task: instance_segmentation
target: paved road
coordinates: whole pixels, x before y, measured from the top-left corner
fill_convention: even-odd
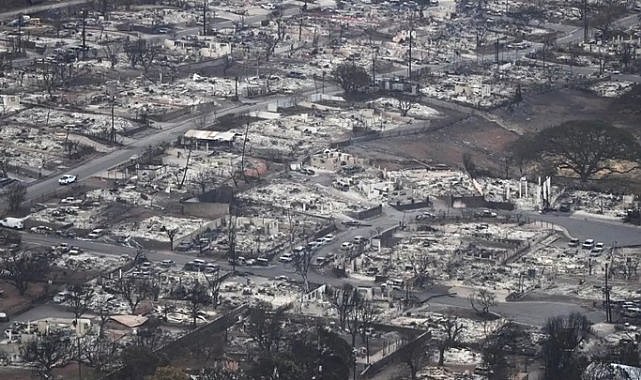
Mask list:
[[[497,305],[495,311],[518,322],[540,326],[551,316],[577,311],[587,314],[595,323],[603,320],[603,313],[569,302],[510,302]],[[336,237],[332,243],[323,247],[316,252],[314,256],[322,256],[332,252],[341,254],[340,244],[345,241],[350,241],[357,235],[370,237],[387,228],[393,227],[403,218],[403,214],[390,207],[384,207],[384,215],[368,220],[366,225],[355,227],[343,228],[335,233]],[[82,248],[86,251],[99,255],[119,257],[123,255],[133,256],[136,249],[89,240],[71,240],[37,234],[23,233],[23,241],[44,246],[50,246],[65,242]],[[592,220],[587,221],[564,216],[531,214],[531,216],[552,221],[563,222],[573,235],[582,238],[595,235],[580,235],[581,231],[588,234],[593,230],[602,231],[606,229],[617,236],[628,236],[631,231],[636,232],[641,231],[629,226]],[[291,265],[280,263],[275,259],[269,266],[241,266],[236,269],[247,271],[259,276],[270,278],[283,275],[298,281],[300,277]],[[311,270],[309,274],[309,282],[339,286],[347,282],[357,286],[377,286],[374,282],[363,279],[338,278]],[[146,255],[151,261],[156,262],[166,259],[173,259],[179,268],[194,258],[194,253],[189,254],[163,251],[147,251]],[[428,303],[436,311],[449,307],[458,307],[470,309],[470,304],[466,297],[439,297]],[[26,314],[16,317],[21,320],[29,320],[48,316],[53,306],[45,304],[37,307]],[[427,290],[418,294],[419,298],[424,299],[437,294],[438,290]],[[231,270],[230,266],[223,260],[217,260],[223,271]],[[56,316],[65,311],[55,309]]]
[[[603,313],[568,302],[511,302],[500,303],[492,310],[518,322],[530,325],[541,326],[548,317],[577,311],[584,313],[594,322],[599,322],[603,320]],[[101,243],[96,241],[59,239],[55,237],[28,233],[23,233],[23,241],[45,246],[58,245],[61,241],[80,247],[93,254],[118,257],[122,255],[134,256],[135,249]],[[291,279],[298,281],[300,277],[289,264],[283,264],[275,261],[266,267],[256,266],[243,266],[236,268],[267,278],[273,278],[284,275]],[[45,303],[11,319],[16,320],[27,321],[51,317],[72,317],[71,313],[52,303]],[[310,283],[327,284],[340,287],[345,283],[349,283],[355,286],[378,286],[372,281],[349,278],[337,278],[327,274],[320,274],[312,270],[309,274]],[[357,235],[366,236],[373,231],[371,225],[361,227],[354,227],[338,232],[334,243],[327,246],[318,251],[319,256],[325,252],[338,250],[341,242],[350,240]],[[463,296],[438,297],[428,303],[431,309],[436,312],[452,307],[470,309],[469,300]],[[147,251],[146,255],[153,263],[166,259],[174,259],[178,268],[194,258],[193,254],[185,254],[170,252]],[[422,300],[442,293],[440,289],[428,290],[416,294]],[[389,219],[385,217],[372,219],[372,226],[389,224]],[[226,262],[219,260],[219,264],[224,272],[231,269]]]
[[[641,245],[641,227],[625,224],[616,220],[606,220],[595,217],[574,216],[566,213],[554,212],[543,214],[532,213],[523,213],[533,219],[558,225],[566,228],[571,236],[582,240],[590,238],[594,239],[598,241],[602,241],[608,245],[614,242],[619,246]]]
[[[132,158],[140,155],[150,146],[157,146],[164,142],[171,142],[188,130],[196,127],[193,120],[198,116],[191,116],[187,119],[171,123],[159,123],[155,124],[162,129],[155,133],[140,139],[116,151],[89,161],[64,173],[77,175],[79,181],[84,180],[115,166],[126,162]],[[31,183],[28,188],[26,200],[38,201],[47,195],[56,191],[59,187],[57,181],[59,177],[55,177]],[[216,113],[217,117],[236,113],[240,114],[265,107],[267,104],[291,97],[289,96],[272,96],[251,104],[240,104],[217,110]],[[308,96],[318,91],[315,90],[307,90],[299,95]],[[326,92],[336,91],[335,87],[326,87]]]
[[[70,7],[89,3],[92,0],[69,0],[65,1],[47,4],[37,5],[25,8],[17,9],[17,10],[0,13],[0,20],[6,20],[15,18],[20,15],[37,13],[52,10]]]
[[[566,36],[561,37],[556,40],[556,44],[560,46],[583,41],[584,33],[583,27],[579,27],[564,35]],[[631,15],[623,17],[617,20],[613,24],[613,28],[626,28],[634,25],[639,24],[640,15],[636,13]],[[589,36],[593,36],[596,30],[595,28],[589,28]]]

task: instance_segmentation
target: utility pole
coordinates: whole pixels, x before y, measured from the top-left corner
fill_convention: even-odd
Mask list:
[[[583,0],[583,16],[584,36],[584,43],[588,43],[589,33],[588,10],[588,7],[587,0]]]
[[[374,51],[374,53],[372,57],[372,81],[375,85],[376,81],[376,65],[377,51]]]
[[[299,22],[298,38],[299,42],[302,40],[302,31],[303,21],[303,17],[300,17]]]
[[[413,12],[410,16],[410,23],[409,40],[409,44],[408,65],[408,76],[410,83],[412,79],[412,50],[413,34],[414,30],[413,19]]]
[[[203,36],[206,36],[207,34],[207,16],[208,0],[203,0]]]
[[[83,59],[87,58],[86,57],[86,52],[87,48],[86,43],[86,22],[87,12],[85,8],[82,12],[82,39]]]
[[[611,311],[610,304],[610,293],[608,281],[609,272],[608,263],[606,263],[605,266],[605,292],[606,322],[611,323],[612,321]]]
[[[495,63],[499,64],[499,40],[497,37],[495,44]]]

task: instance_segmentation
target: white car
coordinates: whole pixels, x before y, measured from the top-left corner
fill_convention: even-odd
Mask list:
[[[583,242],[582,247],[584,249],[591,249],[593,248],[595,243],[594,239],[587,239]]]
[[[67,185],[73,183],[77,181],[77,177],[74,175],[62,175],[64,176],[60,177],[58,181],[60,185]]]
[[[331,243],[334,239],[334,235],[332,234],[327,234],[322,238],[325,242],[325,244],[327,244]]]
[[[341,249],[345,250],[349,250],[353,247],[353,243],[349,242],[343,242],[341,245]]]

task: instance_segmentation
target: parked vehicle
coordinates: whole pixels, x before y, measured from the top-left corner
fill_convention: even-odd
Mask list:
[[[269,264],[269,260],[266,258],[260,257],[256,259],[256,263],[257,265],[266,266]]]
[[[164,267],[170,267],[175,265],[175,261],[170,259],[165,259],[160,262],[160,265]]]
[[[584,249],[592,249],[594,246],[594,239],[587,239],[583,242],[582,247]]]
[[[24,225],[23,223],[24,219],[9,217],[5,218],[0,220],[0,226],[4,227],[9,228],[20,230],[24,229]]]
[[[95,239],[100,237],[104,235],[106,231],[104,230],[106,229],[94,229],[86,236],[91,239]]]
[[[67,174],[68,175],[63,175],[63,176],[59,178],[58,183],[61,185],[68,185],[73,183],[77,181],[77,177],[75,175],[71,175]]]

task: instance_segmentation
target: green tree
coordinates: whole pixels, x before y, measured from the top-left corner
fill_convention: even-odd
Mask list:
[[[50,270],[50,259],[49,255],[43,252],[24,251],[14,255],[4,258],[0,264],[1,273],[1,277],[16,287],[20,295],[24,295],[30,282],[43,281]]]
[[[563,166],[569,169],[579,176],[583,183],[596,174],[601,173],[623,173],[628,172],[639,167],[641,147],[634,136],[627,131],[598,121],[581,121],[569,121],[557,126],[545,129],[533,136],[525,136],[513,146],[514,154],[528,161],[550,162],[557,166]],[[616,165],[622,161],[631,161],[635,163],[635,167],[623,170]]]
[[[188,375],[182,370],[178,368],[170,366],[165,366],[157,368],[154,374],[151,378],[151,380],[184,380],[188,379]]]
[[[209,302],[209,297],[207,293],[206,289],[203,285],[196,281],[189,290],[187,295],[188,307],[189,314],[192,319],[192,327],[196,327],[197,321],[200,316],[202,316],[202,310],[203,306]]]
[[[351,63],[344,63],[337,66],[332,73],[334,78],[344,91],[346,95],[354,95],[363,91],[370,83],[370,76],[365,68]]]
[[[70,360],[72,353],[72,344],[68,338],[58,331],[42,337],[38,337],[24,345],[21,349],[22,358],[27,362],[33,363],[38,374],[43,379],[50,379],[52,370],[66,365]]]
[[[6,199],[8,204],[11,211],[17,211],[20,207],[22,203],[25,199],[27,192],[27,186],[20,182],[15,182],[7,187],[5,194]]]
[[[579,350],[582,343],[591,333],[591,323],[585,316],[579,313],[573,313],[565,317],[560,316],[549,318],[541,331],[546,335],[542,343],[542,351],[545,368],[545,378],[552,380],[562,380],[580,379],[587,363],[584,357],[580,354]]]
[[[166,360],[164,360],[156,354],[149,348],[142,346],[131,346],[126,348],[122,351],[121,358],[123,365],[123,374],[125,379],[136,380],[141,380],[150,375],[154,374],[157,368],[166,364]]]

